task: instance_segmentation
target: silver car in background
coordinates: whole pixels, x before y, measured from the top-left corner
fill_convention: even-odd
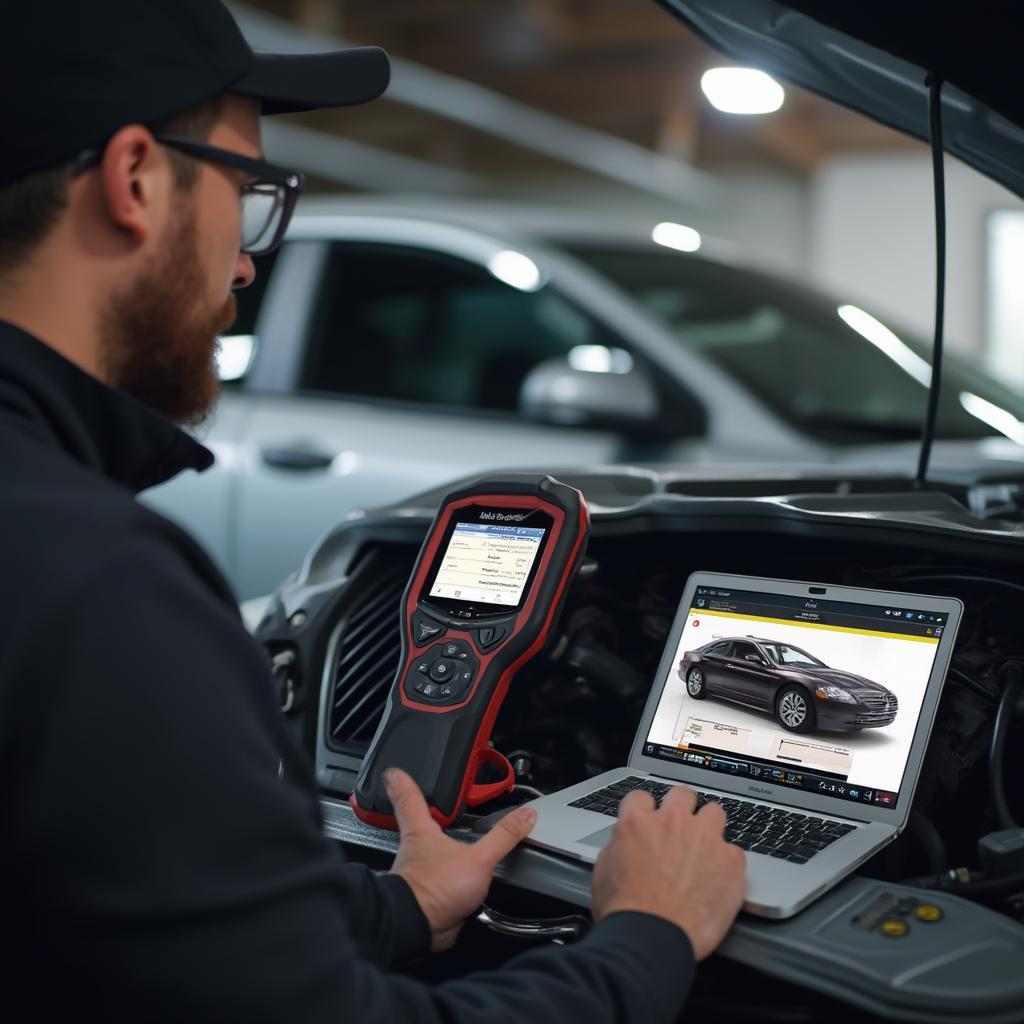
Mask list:
[[[698,256],[657,243],[653,223],[620,223],[514,207],[419,207],[404,202],[323,201],[301,206],[281,251],[258,262],[258,281],[239,295],[240,316],[220,355],[226,391],[200,437],[217,455],[217,466],[201,476],[186,474],[146,495],[149,502],[196,534],[244,599],[271,591],[298,566],[317,537],[355,510],[392,502],[478,470],[611,464],[699,464],[701,477],[756,478],[760,462],[792,461],[795,471],[857,461],[905,474],[914,463],[930,373],[926,345],[856,307],[737,264],[726,249],[705,243]],[[964,363],[947,356],[939,418],[936,463],[976,462],[977,439],[998,435],[1005,418],[1024,420],[1022,397]],[[1007,458],[1017,461],[1018,446],[1005,441]]]

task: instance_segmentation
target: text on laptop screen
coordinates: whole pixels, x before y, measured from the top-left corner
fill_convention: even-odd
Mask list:
[[[642,753],[649,756],[876,806],[895,808],[929,679],[947,617],[945,612],[859,604],[700,586],[692,594],[687,619]]]
[[[458,522],[455,528],[430,591],[430,596],[501,605],[516,605],[520,600],[546,529]]]

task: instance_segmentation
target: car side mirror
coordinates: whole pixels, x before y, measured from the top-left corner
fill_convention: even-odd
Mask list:
[[[597,346],[579,346],[607,353],[607,359],[593,360],[594,369],[582,368],[570,359],[554,358],[538,363],[525,376],[519,391],[519,411],[531,419],[554,424],[619,430],[625,433],[656,432],[660,414],[660,401],[653,382],[645,370],[636,366],[625,351]],[[616,355],[620,353],[626,358],[616,363]]]
[[[763,666],[765,664],[763,660],[759,655],[755,654],[748,654],[744,656],[746,661],[759,665]]]

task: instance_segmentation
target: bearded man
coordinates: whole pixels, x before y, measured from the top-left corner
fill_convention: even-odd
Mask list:
[[[574,948],[529,952],[498,972],[432,986],[394,972],[403,962],[448,947],[485,895],[494,867],[531,829],[531,812],[515,812],[472,847],[441,833],[412,780],[395,771],[387,783],[403,838],[392,872],[380,875],[345,860],[323,833],[312,770],[278,713],[265,654],[244,630],[230,588],[190,536],[135,500],[136,492],[212,462],[212,454],[175,424],[198,423],[216,400],[215,344],[234,317],[233,290],[252,282],[252,257],[279,245],[301,185],[301,175],[262,159],[259,115],[366,101],[383,92],[389,76],[386,55],[374,48],[297,56],[254,55],[219,0],[34,0],[5,13],[0,39],[0,126],[0,497],[0,844],[6,948],[5,997],[38,1017],[114,1021],[458,1021],[671,1020],[686,996],[695,963],[718,943],[743,900],[743,854],[722,841],[723,812],[711,806],[693,815],[693,794],[680,786],[657,812],[647,796],[633,793],[623,805],[620,830],[594,875],[594,931]]]

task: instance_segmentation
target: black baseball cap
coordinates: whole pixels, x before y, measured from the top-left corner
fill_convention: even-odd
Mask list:
[[[0,186],[71,159],[83,149],[100,145],[124,124],[158,122],[225,92],[261,100],[263,114],[274,114],[361,103],[381,95],[390,79],[386,52],[373,46],[318,53],[279,54],[253,51],[221,0],[31,0],[12,5],[0,21]]]

